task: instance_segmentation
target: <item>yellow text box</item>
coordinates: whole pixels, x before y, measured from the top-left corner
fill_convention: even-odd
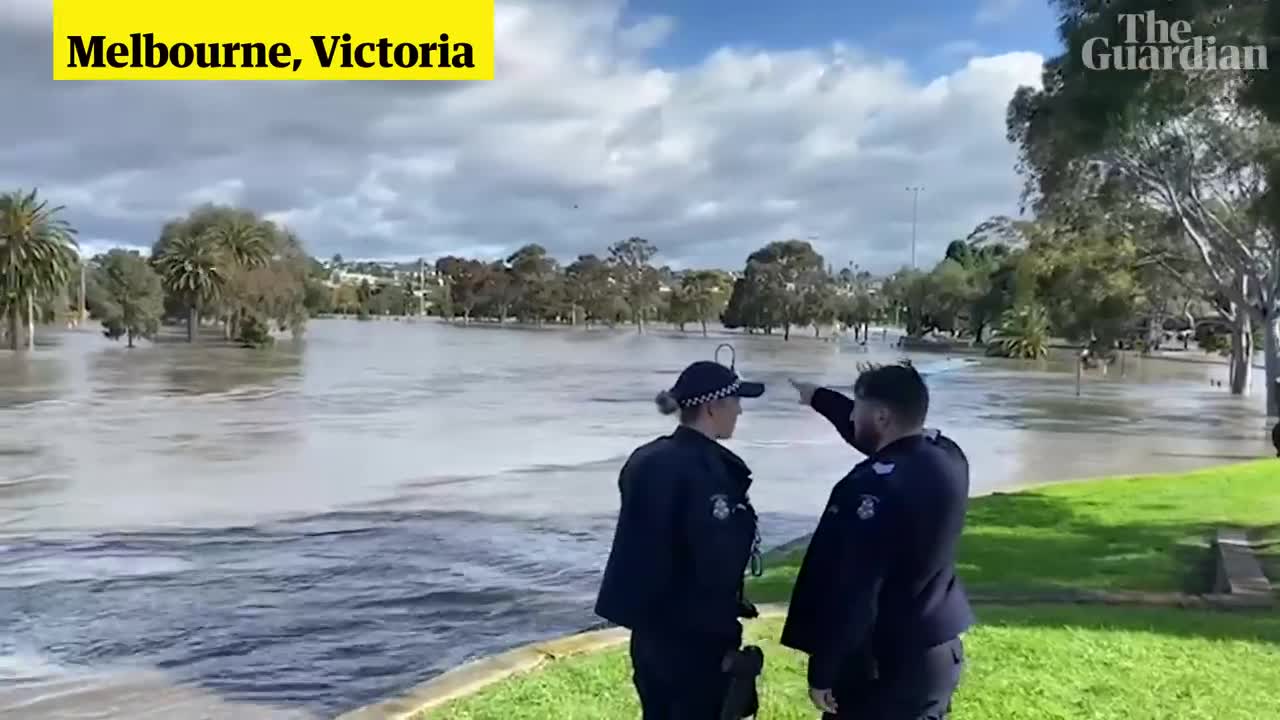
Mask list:
[[[53,0],[53,79],[64,80],[492,80],[494,73],[494,0],[355,0],[344,2],[325,0]]]

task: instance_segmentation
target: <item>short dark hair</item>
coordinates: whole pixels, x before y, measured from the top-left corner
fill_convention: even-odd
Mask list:
[[[923,378],[908,361],[897,364],[875,367],[862,372],[854,384],[855,399],[863,399],[884,404],[890,409],[901,423],[909,425],[923,425],[927,416],[929,405],[929,392]]]

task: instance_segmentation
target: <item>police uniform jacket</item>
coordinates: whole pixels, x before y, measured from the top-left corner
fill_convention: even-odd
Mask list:
[[[635,632],[659,633],[677,640],[736,647],[741,643],[742,626],[738,620],[745,570],[757,541],[757,516],[747,496],[751,481],[749,468],[736,454],[694,429],[680,426],[671,434],[657,439],[633,451],[619,475],[621,506],[615,534],[596,603],[596,615]]]
[[[969,485],[968,462],[958,444],[930,429],[925,434],[899,439],[862,461],[834,487],[796,578],[781,644],[809,654],[809,684],[816,689],[832,688],[843,669],[867,656],[883,661],[955,639],[975,621],[954,566],[955,551],[963,528]],[[853,401],[831,390],[817,389],[811,403],[852,442],[851,416]]]

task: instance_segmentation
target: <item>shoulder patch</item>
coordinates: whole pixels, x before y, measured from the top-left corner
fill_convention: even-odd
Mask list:
[[[872,467],[873,471],[878,475],[886,475],[892,473],[896,466],[894,463],[875,463]]]
[[[722,494],[711,495],[712,509],[712,514],[715,519],[723,521],[727,519],[731,513],[727,496]]]
[[[857,515],[860,520],[868,520],[874,517],[876,513],[879,500],[875,495],[860,495],[860,503],[857,509]]]

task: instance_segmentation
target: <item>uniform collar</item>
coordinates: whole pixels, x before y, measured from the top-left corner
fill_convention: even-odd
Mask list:
[[[921,444],[927,440],[925,433],[921,432],[916,434],[902,437],[889,443],[873,454],[870,459],[878,461],[887,458],[918,448]]]
[[[720,454],[732,472],[738,475],[745,485],[750,485],[751,479],[751,470],[739,456],[717,441],[697,430],[680,424],[671,436],[677,441],[694,445],[704,446]]]

